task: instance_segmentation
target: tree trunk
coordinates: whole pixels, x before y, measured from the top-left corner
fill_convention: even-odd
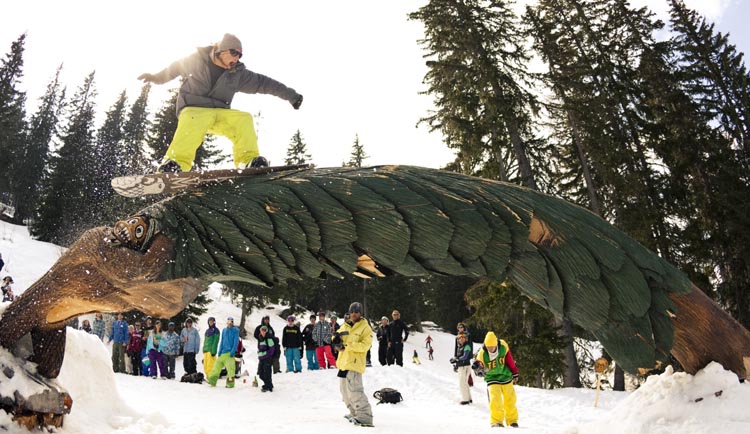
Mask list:
[[[571,129],[571,134],[578,154],[584,177],[586,183],[587,193],[589,200],[589,207],[591,211],[600,216],[602,216],[602,212],[601,207],[596,190],[591,172],[590,165],[587,155],[584,148],[585,146],[581,138],[576,119],[571,111],[567,111],[568,122]]]
[[[565,363],[565,369],[563,372],[563,387],[570,387],[581,388],[580,373],[573,340],[573,329],[572,322],[568,319],[563,319],[561,322],[556,320],[556,325],[558,328],[558,335],[565,339],[565,347],[563,351]]]
[[[620,366],[616,364],[615,366],[614,377],[613,390],[618,391],[625,391],[625,386],[624,371]]]

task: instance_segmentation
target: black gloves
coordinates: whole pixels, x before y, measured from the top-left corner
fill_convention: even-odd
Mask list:
[[[479,377],[484,377],[485,375],[485,369],[483,365],[478,361],[474,361],[471,366],[471,367],[475,374]]]
[[[450,361],[451,364],[455,364],[457,363],[457,359],[455,358],[451,358]]]
[[[298,110],[300,107],[303,101],[303,96],[298,94],[298,96],[291,104],[295,110]]]

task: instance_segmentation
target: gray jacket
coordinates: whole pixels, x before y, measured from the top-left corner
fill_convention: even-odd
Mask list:
[[[201,351],[200,342],[200,336],[197,330],[193,327],[188,328],[184,327],[180,334],[180,339],[183,345],[183,351],[186,353],[197,353]]]
[[[183,59],[177,61],[155,75],[153,82],[157,84],[163,84],[181,75],[184,80],[179,91],[176,106],[178,116],[182,109],[188,106],[214,108],[230,108],[234,93],[241,92],[251,94],[257,93],[273,95],[293,103],[301,97],[295,90],[275,80],[263,75],[248,70],[243,63],[238,63],[234,69],[224,71],[212,88],[211,83],[211,77],[210,73],[212,46],[198,48],[195,53]]]

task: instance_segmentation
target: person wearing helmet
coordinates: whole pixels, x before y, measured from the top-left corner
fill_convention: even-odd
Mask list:
[[[349,308],[350,322],[345,322],[331,340],[340,349],[336,364],[339,370],[338,374],[340,390],[343,399],[350,413],[344,416],[355,425],[368,426],[373,426],[373,418],[372,409],[367,396],[364,392],[363,377],[366,367],[366,354],[372,345],[372,330],[367,320],[363,318],[363,308],[361,303],[353,302]]]
[[[284,348],[284,353],[286,360],[286,372],[291,372],[298,373],[302,371],[301,362],[301,351],[303,342],[302,337],[302,333],[299,327],[295,322],[296,318],[291,314],[287,319],[287,323],[282,332],[282,345]]]
[[[164,84],[179,76],[183,77],[176,104],[178,123],[173,139],[163,158],[159,172],[189,171],[192,167],[197,149],[201,146],[207,133],[224,136],[233,142],[234,165],[238,169],[261,166],[260,157],[252,161],[258,154],[257,137],[252,114],[230,108],[234,95],[239,92],[251,94],[269,94],[288,101],[295,110],[300,108],[303,97],[293,89],[269,77],[248,70],[240,60],[243,55],[242,43],[235,35],[225,34],[222,40],[212,45],[198,48],[196,52],[155,74],[143,73],[137,78],[147,83]]]

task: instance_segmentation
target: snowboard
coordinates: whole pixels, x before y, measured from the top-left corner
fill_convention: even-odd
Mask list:
[[[263,174],[310,168],[309,164],[256,168],[216,170],[197,172],[161,173],[125,176],[113,178],[111,184],[115,192],[123,196],[132,198],[160,194],[174,194],[190,190],[203,185],[217,183],[235,179]]]

